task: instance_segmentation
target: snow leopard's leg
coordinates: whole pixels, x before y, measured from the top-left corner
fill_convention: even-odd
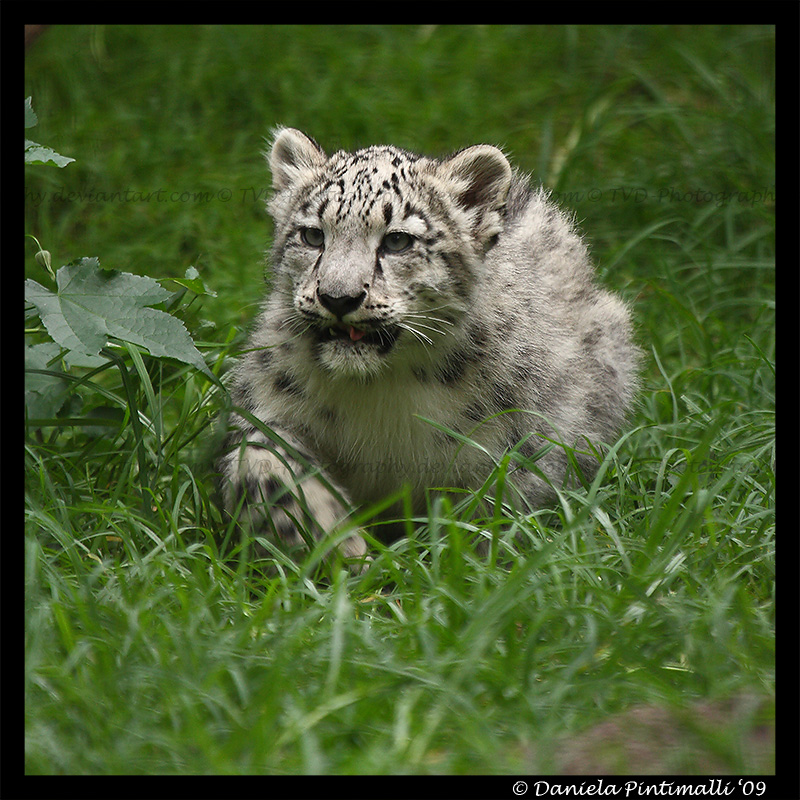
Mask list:
[[[253,538],[265,537],[287,548],[302,546],[307,543],[298,528],[305,530],[316,540],[340,528],[349,511],[336,494],[346,501],[346,493],[331,481],[321,479],[317,470],[301,463],[284,448],[244,421],[238,420],[240,426],[229,439],[227,448],[219,463],[225,508],[233,515],[238,514],[239,525]],[[358,534],[352,534],[338,546],[345,557],[365,561],[367,553],[366,543]],[[303,452],[295,439],[287,432],[275,430],[279,437],[298,453]],[[325,483],[334,488],[332,493]]]

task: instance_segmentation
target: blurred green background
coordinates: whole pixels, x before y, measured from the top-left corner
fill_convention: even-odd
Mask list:
[[[259,290],[268,230],[263,204],[269,178],[261,155],[270,129],[279,124],[297,126],[315,137],[328,151],[386,142],[434,156],[480,141],[503,145],[516,165],[553,189],[576,214],[603,272],[630,300],[651,293],[650,283],[667,279],[666,261],[679,250],[691,251],[690,260],[705,268],[722,246],[761,256],[759,231],[771,224],[774,201],[773,31],[770,27],[326,26],[64,26],[47,30],[27,56],[25,82],[40,117],[37,139],[78,160],[64,170],[28,170],[26,194],[26,227],[65,261],[80,255],[99,255],[103,265],[158,277],[177,275],[192,263],[219,289],[219,314],[240,322],[248,318]],[[729,267],[718,289],[744,298],[771,277],[755,269],[733,274]],[[638,303],[642,324],[662,318],[658,304]],[[721,192],[743,192],[741,200],[726,201],[722,215],[716,201]],[[84,199],[59,200],[69,192],[83,193]]]

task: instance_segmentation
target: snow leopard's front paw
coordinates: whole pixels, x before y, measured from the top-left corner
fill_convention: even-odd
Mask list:
[[[237,448],[223,459],[225,505],[229,512],[238,514],[239,524],[254,538],[265,537],[288,549],[305,546],[307,542],[301,530],[316,540],[339,528],[347,515],[347,509],[316,476],[303,477],[302,468],[287,455],[280,455],[269,448],[261,446],[250,446],[243,448]],[[367,553],[366,543],[355,533],[342,541],[339,547],[344,557],[364,560]]]

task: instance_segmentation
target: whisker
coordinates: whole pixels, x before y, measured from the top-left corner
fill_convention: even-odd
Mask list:
[[[438,328],[415,321],[414,323],[417,327],[432,331],[439,334],[443,334],[444,332]]]
[[[443,304],[439,306],[435,306],[427,309],[426,308],[427,312],[432,312],[444,309],[448,309],[453,308],[448,304]]]
[[[433,316],[428,314],[424,314],[416,312],[406,312],[405,315],[407,317],[413,317],[423,319],[434,322],[440,322],[447,325],[453,325],[455,322],[442,318]]]
[[[417,330],[409,324],[404,323],[400,322],[401,323],[397,323],[398,327],[408,331],[424,344],[433,345],[433,341],[431,338]]]
[[[297,337],[304,335],[312,327],[312,323],[296,312],[283,320],[280,325],[281,328],[287,328]]]

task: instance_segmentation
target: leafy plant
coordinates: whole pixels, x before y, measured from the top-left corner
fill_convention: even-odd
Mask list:
[[[147,496],[152,492],[160,464],[166,463],[164,445],[174,437],[164,433],[159,397],[170,379],[170,373],[155,374],[153,366],[159,359],[175,360],[196,369],[216,385],[221,385],[195,345],[182,320],[170,312],[186,312],[192,300],[184,306],[184,299],[214,294],[207,289],[194,266],[186,270],[185,278],[172,281],[176,288],[171,291],[152,278],[101,268],[98,258],[81,258],[52,272],[52,255],[31,235],[38,248],[37,260],[57,285],[54,292],[31,278],[25,281],[26,321],[25,365],[26,425],[44,439],[41,429],[47,429],[51,446],[70,429],[82,432],[70,440],[83,449],[99,449],[95,428],[117,429],[118,435],[136,457],[139,475],[134,480],[146,512],[151,506]],[[53,163],[62,167],[73,161],[48,150],[48,160],[41,158],[43,148],[26,140],[26,163]],[[25,103],[26,128],[38,123],[29,97]],[[149,426],[156,434],[156,452],[149,445],[144,431]],[[119,385],[107,378],[108,369],[113,367],[120,377]],[[144,413],[145,407],[156,413],[155,418]]]
[[[67,359],[77,356],[83,362],[98,355],[111,339],[143,346],[154,356],[174,358],[193,366],[210,376],[208,368],[181,321],[165,312],[148,307],[171,300],[172,294],[151,278],[101,269],[97,258],[84,258],[75,263],[64,266],[56,272],[57,292],[52,292],[29,278],[25,285],[25,298],[36,308],[43,323],[53,340],[68,352]],[[191,270],[187,277],[197,278],[197,270]]]

